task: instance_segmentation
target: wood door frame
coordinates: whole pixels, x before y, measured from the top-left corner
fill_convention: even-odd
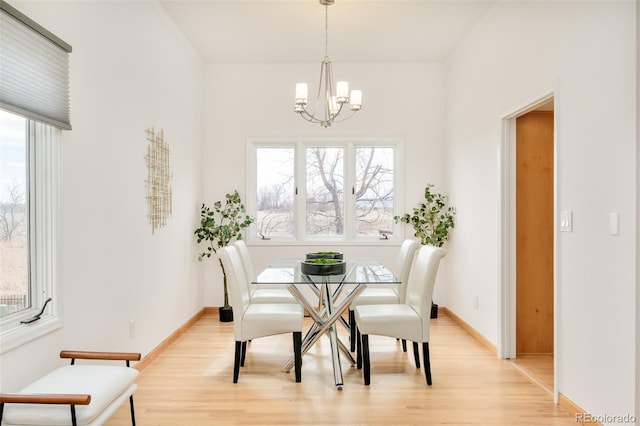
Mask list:
[[[554,104],[553,189],[553,215],[554,219],[553,240],[553,261],[554,265],[553,278],[554,318],[553,322],[554,346],[554,402],[558,403],[558,361],[561,348],[558,339],[558,292],[557,288],[558,278],[557,246],[558,242],[558,232],[557,219],[558,215],[557,168],[557,91],[553,89],[547,91],[521,106],[514,108],[502,117],[502,135],[499,154],[499,227],[498,245],[499,249],[499,304],[498,327],[498,356],[503,359],[515,358],[516,354],[516,209],[516,118],[537,108],[553,99]]]

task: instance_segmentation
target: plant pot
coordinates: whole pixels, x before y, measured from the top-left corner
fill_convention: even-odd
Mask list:
[[[434,319],[438,317],[438,305],[432,302],[430,318]]]
[[[233,320],[233,311],[231,307],[219,307],[219,318],[220,322],[232,322]]]

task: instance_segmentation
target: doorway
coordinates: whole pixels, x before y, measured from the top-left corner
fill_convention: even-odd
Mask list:
[[[536,109],[516,118],[516,357],[514,362],[522,368],[551,393],[553,388],[553,354],[554,350],[553,327],[554,310],[553,285],[553,231],[554,131],[554,112]]]
[[[554,99],[552,94],[504,118],[505,134],[502,147],[505,154],[502,164],[502,270],[502,302],[500,355],[511,359],[514,365],[551,395],[555,397],[555,343],[554,338],[555,296],[555,276],[554,259],[555,237],[554,223],[555,213],[555,174]]]

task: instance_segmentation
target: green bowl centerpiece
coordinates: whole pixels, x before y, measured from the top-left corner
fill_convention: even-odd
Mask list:
[[[306,259],[343,259],[343,253],[334,251],[318,251],[316,252],[311,252],[306,254]]]
[[[346,273],[346,265],[345,261],[341,259],[323,258],[310,259],[308,258],[301,262],[301,273],[308,275],[340,275]]]

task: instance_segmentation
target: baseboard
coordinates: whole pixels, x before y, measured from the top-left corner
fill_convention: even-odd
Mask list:
[[[598,422],[596,417],[587,412],[561,393],[558,393],[558,405],[572,416],[573,416],[577,424],[586,424],[599,426],[603,426],[602,423]],[[439,307],[438,311],[439,315],[443,314],[449,317],[458,325],[467,332],[484,346],[490,350],[493,355],[497,356],[497,349],[495,345],[488,340],[472,327],[458,316],[445,307]],[[539,385],[529,377],[528,378],[535,384]]]
[[[603,424],[597,421],[597,417],[592,415],[584,410],[560,392],[558,395],[558,405],[566,411],[572,416],[573,416],[577,424],[586,424],[599,426],[603,426]]]
[[[164,350],[197,321],[201,317],[206,314],[218,314],[217,308],[203,308],[186,321],[186,323],[181,326],[140,360],[134,367],[136,370],[141,371],[160,355]]]
[[[497,347],[491,342],[467,323],[461,318],[445,307],[439,307],[438,312],[440,314],[442,313],[450,318],[458,325],[473,337],[480,343],[488,349],[493,355],[497,356]]]

